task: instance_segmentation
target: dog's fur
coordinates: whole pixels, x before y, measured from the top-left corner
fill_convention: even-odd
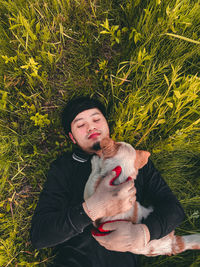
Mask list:
[[[119,184],[125,181],[130,176],[134,179],[136,179],[138,171],[141,168],[147,163],[150,153],[146,151],[142,151],[136,150],[129,144],[124,142],[115,142],[109,138],[105,138],[101,141],[100,145],[103,153],[103,157],[93,156],[91,161],[92,167],[92,171],[86,184],[84,194],[84,198],[85,200],[91,196],[95,191],[97,187],[101,181],[101,177],[105,177],[109,172],[117,166],[121,166],[122,170],[119,176],[115,181],[115,184]],[[190,249],[200,249],[200,234],[196,234],[181,236],[175,236],[174,231],[166,236],[160,239],[150,241],[142,250],[137,250],[133,253],[149,256],[168,255],[177,254]],[[135,223],[141,223],[142,219],[147,217],[153,211],[152,207],[147,208],[143,207],[140,203],[136,201],[133,207],[125,213],[116,215],[111,217],[101,218],[101,222],[113,220],[129,220]]]

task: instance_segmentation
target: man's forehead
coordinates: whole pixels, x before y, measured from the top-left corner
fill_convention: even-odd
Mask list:
[[[102,115],[101,111],[97,108],[93,108],[91,109],[85,110],[81,112],[78,114],[77,115],[72,122],[73,124],[80,120],[87,119],[85,118],[91,117],[97,115]]]

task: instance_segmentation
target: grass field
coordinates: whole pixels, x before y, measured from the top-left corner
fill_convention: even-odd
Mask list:
[[[33,250],[29,238],[30,221],[46,176],[49,165],[62,152],[71,149],[71,144],[67,142],[61,127],[59,115],[66,101],[75,95],[89,95],[99,96],[108,108],[113,138],[119,141],[123,140],[133,144],[136,148],[150,150],[153,160],[165,179],[184,207],[187,217],[176,231],[180,234],[199,232],[200,226],[200,54],[200,1],[184,0],[69,0],[0,0],[0,266],[46,266],[53,256],[51,249]],[[179,255],[169,257],[162,256],[153,258],[141,257],[141,266],[166,266],[195,267],[200,266],[200,253],[196,251],[188,251]]]

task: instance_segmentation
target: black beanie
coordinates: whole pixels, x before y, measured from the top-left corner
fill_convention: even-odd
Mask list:
[[[87,96],[82,96],[84,97],[80,97],[70,100],[64,108],[61,116],[62,124],[63,127],[66,134],[70,134],[69,133],[71,130],[71,124],[75,117],[80,113],[85,110],[95,108],[99,109],[104,116],[105,118],[106,116],[106,109],[104,105],[98,100]]]

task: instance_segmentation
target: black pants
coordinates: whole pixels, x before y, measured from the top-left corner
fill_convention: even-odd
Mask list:
[[[135,255],[131,256],[130,260],[130,256],[127,255],[127,253],[121,253],[121,255],[118,254],[120,253],[113,254],[113,252],[111,252],[107,251],[107,255],[104,255],[104,260],[106,261],[101,262],[96,258],[94,253],[93,256],[95,257],[96,263],[92,263],[88,258],[86,254],[85,255],[83,251],[68,246],[61,247],[55,251],[54,250],[55,257],[52,263],[47,266],[52,267],[88,267],[105,266],[115,266],[126,267],[124,266],[133,267],[137,267],[139,262],[138,261],[138,257]],[[127,264],[128,261],[128,266]]]
[[[71,249],[68,246],[66,250],[65,247],[55,251],[55,257],[52,263],[47,266],[52,267],[94,267],[92,264],[83,253],[77,250]]]

